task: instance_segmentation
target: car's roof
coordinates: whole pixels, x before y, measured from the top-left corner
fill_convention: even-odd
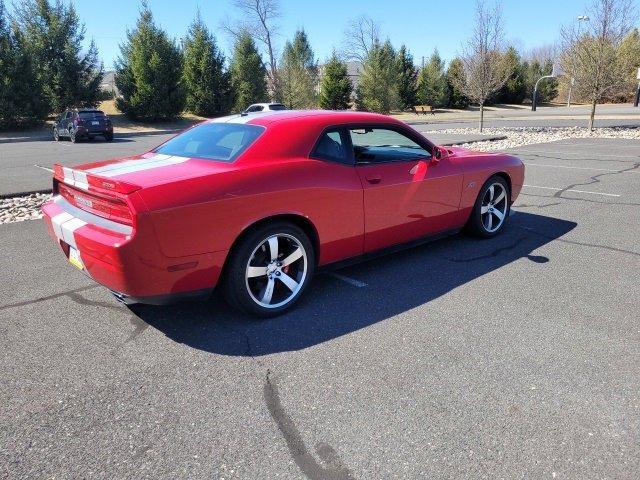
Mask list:
[[[376,113],[353,111],[313,110],[281,110],[279,111],[271,111],[255,112],[250,115],[244,114],[239,114],[222,117],[210,120],[210,122],[219,123],[233,123],[266,126],[278,123],[294,122],[302,120],[312,121],[316,120],[321,123],[365,123],[369,122],[376,123],[401,123],[392,117]]]

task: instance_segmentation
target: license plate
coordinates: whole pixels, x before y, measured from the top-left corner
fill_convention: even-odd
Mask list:
[[[75,248],[71,246],[69,248],[69,255],[68,259],[71,264],[80,269],[84,269],[84,266],[80,257],[80,255],[79,251]]]
[[[92,121],[91,124],[94,125],[99,125],[99,121]]]

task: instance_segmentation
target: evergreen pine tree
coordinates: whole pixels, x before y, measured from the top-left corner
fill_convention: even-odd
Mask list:
[[[435,107],[443,107],[449,105],[449,88],[445,74],[444,63],[436,49],[427,63],[419,72],[417,86],[417,93],[418,99],[421,104],[428,105]]]
[[[182,65],[181,52],[173,40],[169,39],[167,33],[155,25],[152,14],[147,4],[143,1],[141,13],[134,30],[127,33],[127,42],[120,47],[122,53],[116,63],[116,83],[121,95],[116,101],[118,109],[131,118],[155,121],[174,118],[180,114],[184,107],[184,93],[181,85]]]
[[[446,74],[446,78],[449,95],[449,99],[448,106],[454,108],[465,108],[469,105],[470,101],[461,90],[458,89],[456,85],[463,83],[459,80],[464,76],[463,64],[459,58],[454,58],[449,64]]]
[[[412,55],[407,50],[403,44],[398,51],[397,58],[399,77],[398,84],[399,106],[403,111],[411,108],[416,105],[417,95],[417,87],[416,83],[417,79],[417,72],[414,64]]]
[[[388,40],[383,45],[375,43],[366,55],[359,84],[356,90],[357,94],[356,102],[358,109],[383,113],[387,113],[399,106],[398,85],[399,73],[397,68],[396,55],[392,46]]]
[[[31,56],[38,75],[39,82],[43,85],[44,91],[53,110],[57,112],[71,106],[96,106],[101,96],[100,86],[104,73],[103,67],[98,58],[98,52],[93,40],[86,52],[82,52],[85,35],[85,27],[80,22],[72,3],[67,5],[60,0],[55,0],[52,5],[49,0],[24,0],[16,9],[16,15],[23,33],[22,37],[26,48]]]
[[[511,72],[510,76],[501,89],[497,92],[492,100],[496,103],[509,104],[521,104],[525,98],[527,93],[526,76],[520,56],[514,47],[509,47],[503,56],[504,68]]]
[[[346,64],[340,61],[334,51],[331,58],[324,66],[324,72],[320,84],[319,105],[321,109],[340,110],[349,109],[351,101],[352,85],[348,75]]]
[[[5,7],[4,0],[0,0],[0,129],[29,126],[39,123],[46,118],[49,111],[49,106],[46,99],[43,95],[42,86],[38,79],[31,57],[25,46],[24,38],[16,25],[12,26],[8,24]]]
[[[207,28],[198,13],[188,32],[188,37],[184,40],[183,53],[183,64],[182,81],[186,95],[186,109],[194,114],[204,116],[218,116],[227,112],[230,107],[230,89],[228,76],[224,69],[225,58],[217,46],[214,38]]]
[[[284,48],[279,73],[281,97],[286,106],[292,109],[300,109],[313,107],[316,103],[316,93],[315,89],[318,69],[306,33],[302,30],[298,30],[295,34],[293,42],[287,41]]]
[[[242,111],[252,103],[263,102],[268,99],[266,79],[266,70],[252,38],[248,33],[243,33],[237,39],[234,48],[234,52],[230,68],[231,87],[235,97],[233,110],[236,112]]]

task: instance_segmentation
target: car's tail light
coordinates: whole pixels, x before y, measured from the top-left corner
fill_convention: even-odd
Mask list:
[[[118,198],[112,198],[94,194],[90,192],[81,191],[59,182],[58,187],[59,194],[73,205],[83,210],[93,213],[97,215],[123,224],[132,225],[133,221],[133,216],[126,202]]]

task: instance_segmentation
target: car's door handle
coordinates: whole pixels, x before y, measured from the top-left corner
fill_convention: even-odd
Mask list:
[[[379,175],[370,175],[365,177],[367,181],[368,182],[372,184],[376,184],[380,183],[381,179],[381,176]]]

